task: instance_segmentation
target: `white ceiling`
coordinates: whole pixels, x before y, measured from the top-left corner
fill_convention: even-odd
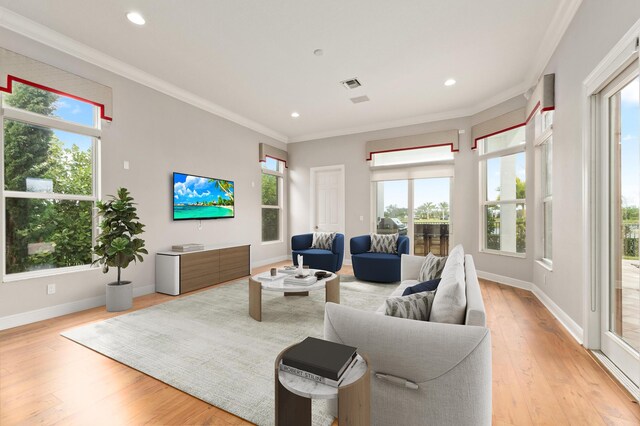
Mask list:
[[[524,92],[532,84],[560,37],[580,2],[575,0],[350,0],[282,0],[278,1],[260,0],[0,0],[1,6],[80,43],[74,46],[76,52],[87,46],[100,52],[102,62],[134,74],[155,88],[167,87],[167,92],[284,141],[297,141],[465,115]],[[33,25],[4,10],[0,10],[0,24],[10,29]],[[126,21],[125,12],[138,10],[148,22],[141,28]],[[364,87],[347,91],[338,82],[356,76]],[[71,41],[39,29],[40,38],[67,44]],[[366,94],[372,101],[353,105],[348,98]],[[455,78],[458,83],[452,87],[442,85],[447,78]],[[301,118],[291,119],[291,111],[299,111]],[[325,54],[319,57],[312,52],[319,47]]]

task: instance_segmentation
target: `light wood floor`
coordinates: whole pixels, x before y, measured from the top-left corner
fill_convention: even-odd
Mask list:
[[[0,425],[29,424],[115,425],[134,424],[191,424],[242,425],[245,421],[141,373],[61,337],[59,333],[66,329],[117,315],[105,312],[103,307],[85,311],[0,332]],[[495,425],[562,424],[590,425],[595,424],[640,425],[640,409],[581,347],[570,336],[531,293],[482,280],[481,284],[493,340],[493,416]],[[136,298],[133,309],[140,309],[174,299],[170,296],[154,294]],[[351,269],[346,267],[340,272],[351,275]]]

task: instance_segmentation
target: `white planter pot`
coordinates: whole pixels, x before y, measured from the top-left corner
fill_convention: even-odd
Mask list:
[[[133,284],[129,281],[122,281],[123,284],[119,285],[115,281],[106,285],[106,307],[108,312],[116,312],[128,310],[132,307],[133,291]]]

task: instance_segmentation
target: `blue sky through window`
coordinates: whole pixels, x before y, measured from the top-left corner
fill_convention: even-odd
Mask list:
[[[623,206],[640,206],[640,91],[639,78],[636,78],[621,91],[621,174],[622,186]]]

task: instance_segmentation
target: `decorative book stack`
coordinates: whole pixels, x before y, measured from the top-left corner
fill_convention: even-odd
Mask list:
[[[313,275],[306,274],[308,275],[292,275],[288,276],[284,279],[284,283],[288,284],[301,285],[310,285],[315,283],[318,279]]]
[[[190,243],[189,244],[175,245],[172,246],[172,251],[183,252],[187,252],[204,250],[204,244]]]
[[[356,362],[357,348],[324,340],[311,337],[307,337],[304,341],[292,347],[283,355],[280,367],[281,370],[314,381],[335,387],[338,387]]]

